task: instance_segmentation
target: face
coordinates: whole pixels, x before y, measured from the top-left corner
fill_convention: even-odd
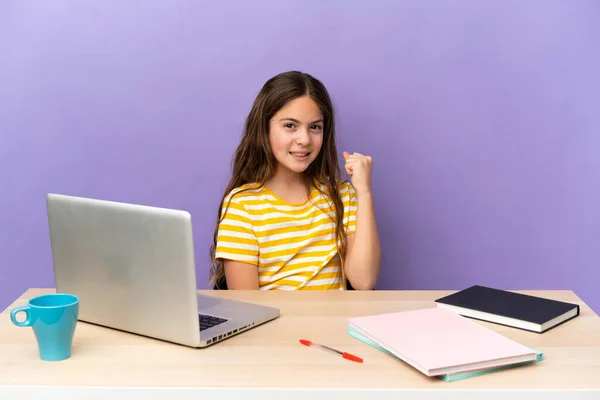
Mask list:
[[[297,173],[303,173],[318,155],[323,142],[324,123],[322,114],[317,104],[308,96],[303,96],[290,101],[274,115],[270,122],[270,131],[269,136],[271,148],[278,163],[278,169],[282,168]]]

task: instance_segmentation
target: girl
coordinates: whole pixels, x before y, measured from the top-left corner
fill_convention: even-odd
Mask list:
[[[292,71],[279,74],[267,81],[256,98],[246,121],[244,134],[234,156],[232,177],[220,202],[211,253],[211,283],[219,287],[225,280],[228,289],[328,289],[343,290],[348,282],[354,289],[374,289],[380,266],[380,247],[374,213],[371,186],[371,158],[358,153],[344,153],[346,171],[352,184],[342,180],[336,150],[334,111],[328,92],[320,81],[307,74]]]

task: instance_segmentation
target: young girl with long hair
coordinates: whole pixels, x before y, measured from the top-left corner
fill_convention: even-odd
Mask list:
[[[374,211],[371,184],[372,158],[358,153],[343,152],[346,172],[352,183],[342,180],[337,153],[334,108],[325,86],[317,79],[305,73],[291,71],[282,73],[268,80],[257,96],[246,120],[243,136],[233,158],[232,175],[219,205],[213,243],[211,247],[211,282],[218,288],[225,286],[229,289],[294,290],[305,289],[342,290],[348,287],[358,290],[374,288],[379,273],[381,253]]]

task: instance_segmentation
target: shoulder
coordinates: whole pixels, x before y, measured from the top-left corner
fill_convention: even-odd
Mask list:
[[[261,195],[262,187],[258,184],[250,183],[239,186],[233,189],[224,196],[221,208],[221,218],[230,218],[237,219],[239,218],[246,219],[250,217],[249,212],[250,207],[247,206],[251,204]]]
[[[348,194],[353,195],[355,194],[355,191],[352,185],[349,181],[341,181],[340,186],[340,195],[344,196],[344,195]]]
[[[223,201],[224,205],[229,202],[235,203],[243,205],[245,203],[249,201],[255,200],[258,195],[260,195],[263,190],[263,188],[260,184],[256,183],[248,183],[235,188],[226,194]]]
[[[349,194],[353,196],[355,192],[352,185],[349,181],[340,179],[338,182],[339,188],[338,192],[341,197],[342,197]],[[326,194],[329,195],[329,191],[326,184],[318,182],[314,183],[317,185],[320,190],[321,191]]]

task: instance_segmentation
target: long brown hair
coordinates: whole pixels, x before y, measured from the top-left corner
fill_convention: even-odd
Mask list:
[[[318,184],[324,185],[335,212],[335,232],[342,271],[342,280],[344,284],[343,264],[346,251],[346,243],[343,222],[343,205],[339,191],[341,183],[341,173],[338,161],[335,136],[335,120],[333,104],[326,88],[319,80],[308,74],[297,71],[290,71],[276,75],[267,81],[258,94],[246,119],[244,132],[240,143],[236,150],[232,163],[232,175],[219,204],[216,226],[214,230],[213,243],[210,248],[210,255],[212,263],[210,272],[211,284],[219,283],[224,277],[223,263],[215,257],[219,224],[224,214],[223,209],[224,200],[231,191],[245,184],[258,183],[260,188],[274,175],[276,168],[276,160],[271,149],[269,139],[269,120],[291,100],[307,95],[315,101],[323,116],[324,123],[322,147],[317,157],[304,172],[308,182],[315,182],[318,190],[324,195]]]

